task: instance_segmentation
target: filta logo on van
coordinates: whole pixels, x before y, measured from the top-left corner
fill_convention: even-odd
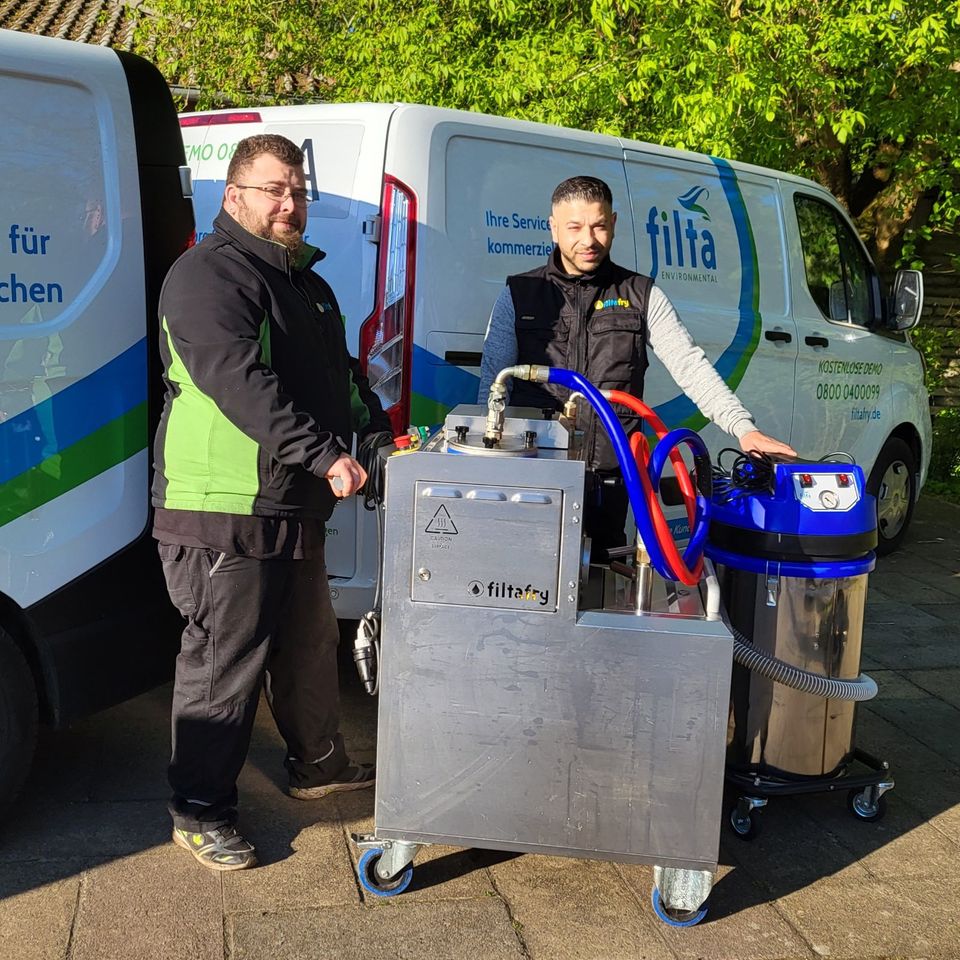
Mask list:
[[[651,259],[651,276],[655,279],[717,283],[717,263],[715,241],[711,231],[704,227],[698,227],[699,223],[710,222],[710,216],[704,204],[710,196],[707,187],[696,185],[677,198],[678,205],[684,209],[685,213],[675,208],[670,211],[652,205],[649,210],[645,229],[650,239]]]

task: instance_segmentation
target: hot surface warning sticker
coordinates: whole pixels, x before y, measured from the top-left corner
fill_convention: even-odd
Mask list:
[[[436,511],[432,518],[425,528],[426,533],[449,535],[457,535],[458,531],[454,522],[448,511],[446,506],[441,505]]]

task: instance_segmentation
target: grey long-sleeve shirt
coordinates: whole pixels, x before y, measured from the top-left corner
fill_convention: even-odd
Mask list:
[[[647,308],[647,333],[649,345],[681,389],[712,422],[739,441],[746,434],[756,429],[753,417],[724,382],[699,346],[695,343],[666,294],[654,284],[650,291]],[[485,338],[482,357],[478,402],[486,404],[490,386],[500,370],[518,363],[518,351],[513,300],[508,287],[504,287],[493,307]]]

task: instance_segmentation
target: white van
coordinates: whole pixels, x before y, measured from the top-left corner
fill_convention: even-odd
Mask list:
[[[0,30],[0,212],[0,554],[0,808],[17,790],[28,770],[40,718],[56,726],[147,689],[171,674],[181,623],[168,600],[149,520],[150,445],[162,401],[155,307],[165,272],[191,239],[193,220],[175,108],[161,73],[138,57],[95,46]]]
[[[811,181],[765,169],[613,137],[482,115],[414,105],[327,104],[187,114],[180,117],[187,158],[193,172],[198,231],[207,231],[219,207],[229,159],[239,139],[260,132],[283,134],[304,148],[309,188],[308,240],[328,252],[318,270],[332,285],[345,314],[349,338],[397,427],[438,424],[453,404],[476,400],[480,357],[489,311],[507,276],[542,264],[553,248],[548,223],[552,188],[568,175],[591,174],[609,183],[619,215],[612,259],[656,278],[720,373],[756,417],[761,430],[787,440],[807,458],[844,450],[862,464],[879,499],[881,542],[889,550],[902,538],[929,462],[931,430],[921,360],[903,330],[916,322],[922,297],[921,275],[905,272],[898,287],[902,306],[896,317],[860,239],[831,194]],[[372,602],[376,573],[376,540],[357,500],[338,506],[330,523],[328,550],[332,594],[340,617],[359,617]],[[670,426],[700,427],[713,453],[733,442],[702,418],[653,357],[645,396]]]

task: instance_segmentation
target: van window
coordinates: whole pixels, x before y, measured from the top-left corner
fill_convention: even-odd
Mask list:
[[[849,227],[831,207],[812,197],[798,194],[794,199],[803,252],[807,286],[814,301],[825,318],[837,322],[846,322],[861,326],[869,326],[875,317],[871,294],[872,282],[872,271],[861,246]]]
[[[17,148],[4,151],[4,210],[0,230],[0,327],[4,338],[36,337],[53,333],[90,301],[105,279],[109,221],[117,218],[116,197],[105,193],[102,153],[97,148],[101,121],[92,91],[64,81],[55,93],[37,95],[50,84],[27,78],[4,75],[3,120],[5,142]],[[49,136],[38,137],[37,130],[49,131]]]

